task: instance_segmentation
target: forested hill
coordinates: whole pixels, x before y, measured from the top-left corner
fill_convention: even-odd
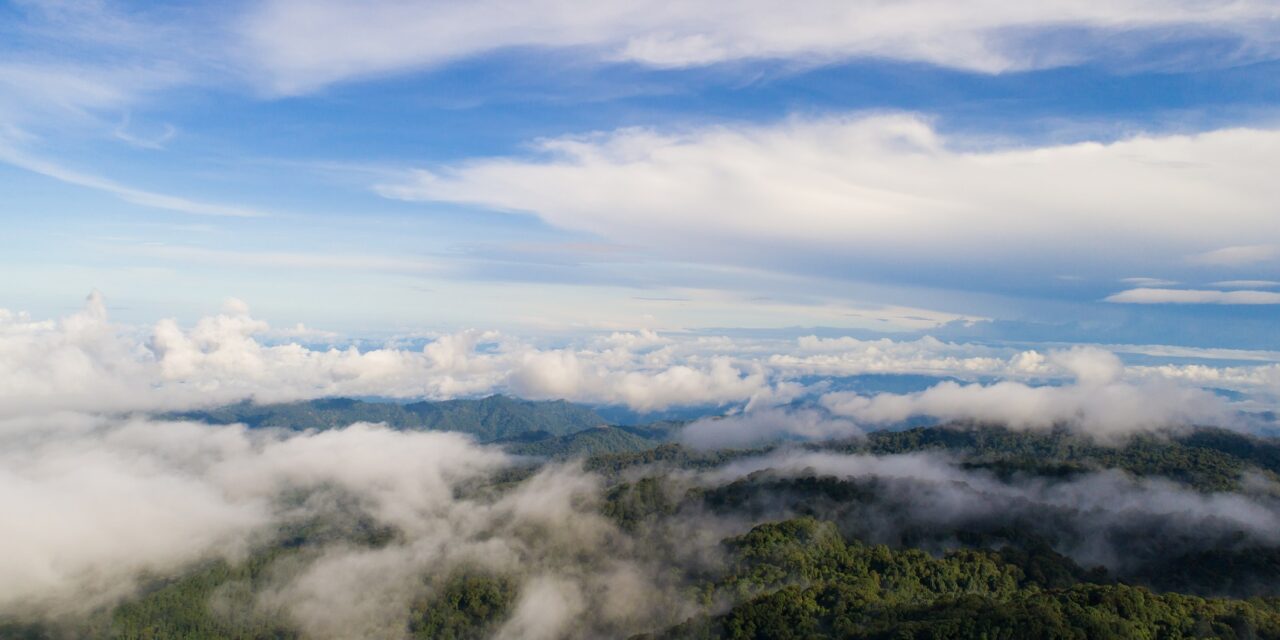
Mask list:
[[[564,401],[530,401],[496,395],[484,398],[429,401],[402,404],[341,398],[274,404],[243,403],[165,416],[217,424],[243,423],[253,428],[332,429],[358,422],[384,423],[394,429],[454,431],[473,435],[480,442],[500,444],[512,453],[546,457],[605,456],[589,463],[601,469],[661,459],[670,464],[699,464],[703,456],[722,460],[726,452],[705,454],[671,445],[684,421],[667,421],[635,426],[612,425],[592,407]],[[1214,428],[1202,428],[1172,433],[1144,434],[1106,444],[1066,429],[1022,432],[987,425],[953,424],[876,432],[847,440],[809,444],[807,448],[843,453],[886,454],[938,451],[961,457],[967,465],[1005,475],[1017,473],[1041,476],[1064,476],[1113,467],[1138,476],[1161,476],[1206,490],[1230,490],[1238,488],[1242,473],[1249,471],[1280,474],[1280,441]]]
[[[293,430],[322,430],[343,427],[356,422],[384,423],[393,428],[465,432],[484,442],[514,437],[533,432],[545,432],[553,436],[564,436],[606,424],[606,420],[590,408],[561,400],[551,401],[532,401],[495,395],[484,398],[418,402],[405,404],[337,398],[288,403],[264,404],[245,402],[207,410],[170,414],[165,418],[193,420],[214,424],[242,423],[254,428],[281,428]]]
[[[34,616],[0,616],[0,639],[119,638],[123,639],[308,638],[307,630],[280,603],[282,585],[336,554],[375,562],[377,576],[388,571],[384,557],[408,559],[397,606],[377,608],[389,638],[508,638],[503,625],[524,619],[546,593],[567,594],[582,602],[565,634],[545,637],[968,639],[1280,638],[1280,443],[1213,428],[1104,444],[1065,430],[1025,433],[987,426],[959,425],[873,433],[849,441],[782,445],[751,450],[693,450],[670,441],[677,424],[626,427],[594,425],[560,436],[545,430],[546,420],[590,417],[589,411],[566,403],[524,402],[498,397],[436,404],[435,411],[349,400],[219,409],[202,418],[292,428],[328,428],[354,419],[384,421],[403,428],[480,427],[512,434],[492,441],[517,454],[584,458],[579,466],[525,458],[453,487],[439,518],[423,511],[434,525],[493,517],[488,526],[436,539],[381,519],[376,501],[358,500],[323,487],[278,496],[283,520],[243,555],[207,558],[161,574],[143,574],[134,593],[77,619],[47,620]],[[520,550],[515,558],[483,553],[442,562],[417,560],[422,543]],[[584,584],[563,592],[546,572]],[[521,514],[537,507],[551,515],[524,522]],[[344,571],[323,573],[325,584],[349,578]],[[540,507],[559,491],[567,496],[561,506]]]

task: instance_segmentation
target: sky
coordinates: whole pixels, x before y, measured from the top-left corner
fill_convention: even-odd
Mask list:
[[[270,325],[350,338],[494,329],[516,334],[574,336],[619,331],[844,336],[1020,345],[1143,345],[1273,352],[1280,343],[1280,5],[1268,0],[1121,0],[1105,3],[980,0],[682,2],[333,2],[324,0],[161,4],[22,0],[0,6],[0,307],[36,319],[67,317],[98,291],[113,321],[144,325],[171,318],[188,327],[237,299]]]
[[[270,530],[360,504],[374,524],[400,532],[377,550],[338,544],[281,573],[262,594],[316,637],[401,637],[409,604],[454,566],[521,571],[523,595],[498,637],[563,637],[566,628],[601,637],[685,613],[669,567],[629,555],[636,546],[595,512],[605,484],[579,466],[553,464],[488,502],[475,498],[474,483],[521,460],[460,434],[397,431],[365,423],[298,433],[183,421],[182,413],[243,402],[272,403],[343,397],[392,402],[505,396],[586,404],[612,425],[678,420],[670,439],[699,450],[857,437],[875,430],[944,422],[999,424],[1013,430],[1070,430],[1107,445],[1202,425],[1280,435],[1280,0],[360,0],[173,1],[0,0],[0,511],[24,515],[0,521],[0,572],[0,617],[79,614],[132,592],[138,580],[221,556],[237,561]],[[1271,545],[1280,528],[1262,479],[1245,476],[1242,494],[1210,494],[1110,472],[1017,488],[936,456],[840,456],[786,449],[676,480],[714,487],[766,468],[929,484],[928,491],[906,491],[927,525],[966,511],[1081,514],[1081,566],[1119,560],[1134,517],[1179,540],[1223,540],[1227,529]],[[738,518],[677,526],[661,560],[700,566]]]

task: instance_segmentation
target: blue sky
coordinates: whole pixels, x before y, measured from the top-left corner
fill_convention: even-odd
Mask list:
[[[199,317],[230,296],[243,299],[274,325],[301,323],[354,335],[479,327],[536,332],[654,329],[813,327],[1014,342],[1085,342],[1275,348],[1280,304],[1280,184],[1270,175],[1280,159],[1280,11],[1270,2],[1122,2],[1107,7],[989,2],[811,3],[682,4],[527,2],[223,3],[16,2],[0,5],[0,304],[44,318],[66,313],[91,290],[103,291],[115,317],[128,321]]]

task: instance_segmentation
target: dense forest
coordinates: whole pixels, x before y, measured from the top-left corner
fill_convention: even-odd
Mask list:
[[[452,490],[470,508],[496,510],[514,495],[536,495],[558,477],[586,478],[591,489],[574,499],[571,521],[547,526],[590,527],[590,543],[532,551],[551,532],[514,525],[502,532],[519,560],[499,565],[482,555],[462,557],[410,578],[388,637],[453,638],[514,637],[508,621],[529,615],[529,593],[546,585],[540,562],[608,592],[621,584],[644,584],[614,600],[583,592],[590,605],[570,612],[573,624],[548,636],[667,638],[1280,638],[1280,532],[1273,527],[1280,505],[1280,442],[1208,428],[1100,443],[1068,431],[1018,432],[992,426],[960,424],[878,432],[840,442],[777,444],[754,450],[694,450],[678,444],[679,422],[609,427],[594,421],[590,408],[489,398],[430,409],[350,401],[253,408],[249,404],[187,416],[223,422],[259,416],[255,427],[271,427],[297,415],[311,428],[334,428],[354,411],[437,417],[402,428],[444,429],[470,420],[470,432],[514,454],[511,464]],[[280,578],[339,549],[367,554],[414,545],[414,533],[380,521],[358,498],[317,510],[297,509],[315,497],[288,495],[295,514],[241,557],[203,559],[172,575],[149,575],[126,597],[72,617],[10,616],[0,620],[2,638],[291,638],[312,636],[278,596]],[[596,610],[620,606],[627,611],[597,615]]]

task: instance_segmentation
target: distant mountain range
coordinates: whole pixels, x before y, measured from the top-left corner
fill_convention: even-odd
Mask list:
[[[406,404],[339,398],[272,404],[239,403],[206,410],[167,414],[165,418],[197,421],[212,424],[242,423],[252,428],[275,428],[301,431],[339,428],[358,422],[383,423],[394,429],[466,432],[480,441],[501,444],[515,454],[546,456],[584,455],[640,451],[660,445],[681,422],[659,422],[643,426],[610,426],[609,421],[591,408],[565,401],[532,401],[494,395],[485,398],[417,402]]]
[[[294,430],[322,430],[343,427],[356,422],[384,423],[394,429],[453,431],[469,433],[482,442],[513,438],[532,432],[545,432],[554,436],[563,436],[607,424],[606,420],[590,408],[565,401],[532,401],[494,395],[485,398],[417,402],[406,404],[339,398],[272,404],[239,403],[207,410],[167,414],[166,418],[192,420],[215,424],[243,423],[252,428],[280,428]]]

